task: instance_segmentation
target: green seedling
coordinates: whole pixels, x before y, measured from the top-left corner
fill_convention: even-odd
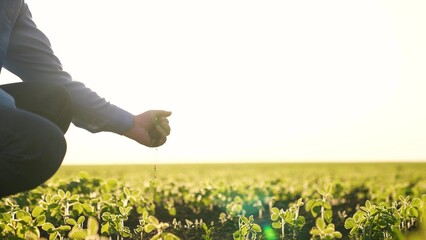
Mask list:
[[[332,207],[329,201],[328,200],[332,198],[332,185],[328,185],[330,186],[326,189],[328,190],[318,189],[318,193],[321,195],[321,199],[312,199],[307,202],[306,207],[306,211],[310,211],[313,217],[315,218],[319,215],[325,222],[330,223],[332,222]]]
[[[84,229],[80,226],[84,220],[84,217],[78,219],[78,221],[74,222],[78,225],[74,225],[74,226],[71,230],[68,235],[69,238],[73,240],[106,240],[110,239],[106,237],[102,237],[98,235],[99,225],[98,221],[93,217],[89,217],[88,221],[87,222],[87,229]],[[70,224],[73,225],[74,223]]]
[[[70,231],[71,229],[71,227],[67,225],[61,225],[57,227],[56,227],[51,223],[48,222],[42,225],[42,229],[48,233],[49,235],[49,240],[52,240],[57,239],[61,240],[65,239],[66,233]]]
[[[0,228],[2,235],[9,239],[19,238],[26,239],[40,239],[40,231],[38,227],[42,226],[45,223],[46,219],[44,215],[39,215],[37,211],[33,211],[33,214],[30,213],[21,209],[15,202],[10,199],[6,199],[5,203],[9,210],[9,212],[5,213],[0,213]]]
[[[178,237],[184,239],[233,239],[235,232],[239,231],[235,237],[275,240],[280,239],[306,239],[337,238],[339,229],[346,226],[343,239],[364,240],[370,239],[409,240],[426,240],[426,229],[424,217],[426,199],[424,165],[387,165],[380,165],[380,172],[370,167],[358,172],[343,166],[341,172],[337,169],[330,171],[330,165],[313,169],[303,168],[306,174],[300,179],[300,172],[292,166],[288,168],[273,168],[274,172],[260,170],[259,166],[241,169],[241,173],[232,169],[230,175],[224,167],[219,171],[206,170],[204,166],[196,171],[169,171],[156,182],[155,199],[150,198],[153,193],[149,181],[149,172],[140,167],[134,176],[128,167],[121,175],[111,175],[118,168],[110,169],[96,170],[99,177],[91,177],[94,173],[77,175],[74,171],[55,177],[33,190],[0,199],[0,239],[20,240],[25,239],[83,239],[88,240],[111,239],[161,239]],[[243,216],[250,222],[249,216],[254,212],[253,216],[263,232],[249,232],[250,225],[245,222]],[[333,189],[317,190],[315,186],[324,182],[332,182]],[[176,208],[176,220],[172,222],[169,209]],[[257,216],[265,215],[261,202],[270,216],[261,218],[258,223]],[[303,209],[309,209],[308,213],[301,216]],[[318,218],[323,220],[325,224],[316,223]],[[311,201],[301,202],[300,196]],[[245,210],[251,213],[245,217]],[[212,224],[204,224],[206,219]],[[312,223],[314,227],[305,227]],[[280,233],[284,224],[284,233]]]
[[[233,239],[236,240],[255,240],[257,236],[258,233],[262,232],[261,228],[258,224],[254,223],[254,219],[252,214],[249,218],[242,216],[239,217],[239,230],[235,231],[233,234]]]
[[[275,229],[281,229],[281,239],[285,239],[285,226],[287,225],[291,232],[292,239],[297,239],[298,234],[302,228],[305,224],[305,219],[303,216],[299,216],[300,207],[304,205],[301,197],[297,202],[291,205],[288,210],[279,209],[275,207],[271,209],[271,213],[272,227]]]
[[[259,199],[258,199],[254,202],[253,207],[256,207],[254,208],[258,209],[258,218],[261,219],[263,218],[263,212],[265,209],[263,205],[261,200]]]
[[[117,235],[117,239],[124,239],[124,237],[129,237],[131,236],[131,232],[129,228],[130,227],[125,226],[124,221],[128,219],[128,216],[132,208],[133,207],[123,207],[119,206],[120,213],[118,214],[113,214],[109,212],[106,212],[102,214],[102,219],[103,221],[101,229],[101,233],[104,233],[110,235]]]
[[[204,234],[202,236],[202,240],[213,240],[212,234],[214,230],[214,227],[210,227],[210,229],[203,221],[202,225],[203,231],[204,229]]]
[[[311,240],[318,240],[316,239],[326,240],[330,240],[338,238],[338,239],[342,238],[342,234],[338,231],[335,230],[335,226],[331,223],[327,225],[323,219],[321,218],[317,218],[316,221],[316,225],[311,229],[310,233],[312,236]]]
[[[140,239],[144,239],[144,233],[154,233],[156,234],[149,239],[152,240],[160,240],[164,239],[171,240],[179,240],[180,238],[175,235],[171,233],[165,232],[165,230],[169,227],[168,223],[159,222],[157,218],[153,216],[148,214],[148,212],[144,212],[139,221],[139,224],[135,230],[136,234],[140,234]]]
[[[222,213],[219,214],[219,220],[222,226],[224,226],[225,222],[229,221],[228,220],[227,214],[222,212]]]
[[[350,229],[350,236],[356,239],[389,239],[395,236],[400,236],[402,232],[410,230],[412,228],[416,227],[417,221],[423,213],[424,202],[419,198],[414,198],[411,202],[409,196],[405,197],[401,196],[398,202],[393,202],[391,205],[385,202],[383,202],[377,205],[373,204],[368,200],[365,203],[354,215],[345,221],[344,226],[346,229]]]
[[[236,196],[233,201],[226,205],[226,211],[230,219],[231,219],[244,215],[245,212],[243,208],[243,203],[242,199],[238,196]]]

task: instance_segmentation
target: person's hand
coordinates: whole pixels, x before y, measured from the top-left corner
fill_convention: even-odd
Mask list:
[[[157,147],[162,145],[167,141],[167,137],[170,133],[170,129],[169,122],[167,118],[172,114],[168,111],[158,110],[150,110],[134,117],[133,123],[132,127],[123,134],[125,136],[138,142],[139,143],[149,147]]]

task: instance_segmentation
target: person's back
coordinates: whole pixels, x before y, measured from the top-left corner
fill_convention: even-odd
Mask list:
[[[53,175],[60,166],[66,151],[66,143],[64,136],[71,122],[80,127],[94,133],[104,131],[113,132],[127,137],[149,147],[157,147],[165,143],[170,132],[168,118],[172,112],[160,110],[150,110],[138,115],[134,115],[106,101],[80,82],[73,81],[70,75],[62,69],[62,65],[51,49],[49,40],[35,25],[28,7],[24,0],[0,0],[0,72],[3,67],[21,78],[23,82],[4,85],[0,85],[0,198],[12,194],[33,188],[44,182]]]

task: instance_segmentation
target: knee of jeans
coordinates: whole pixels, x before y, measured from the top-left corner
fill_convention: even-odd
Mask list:
[[[0,174],[0,194],[10,194],[34,188],[48,180],[60,167],[64,158],[67,148],[65,139],[61,130],[54,124],[46,119],[25,111],[18,109],[5,108],[0,106],[0,122],[3,126],[0,130],[0,167],[2,174]]]
[[[52,176],[59,168],[61,165],[65,156],[67,147],[65,139],[62,132],[58,129],[54,129],[56,130],[52,130],[49,143],[45,144],[42,148],[43,152],[40,166],[48,177]]]
[[[38,149],[34,149],[34,154],[33,158],[26,168],[28,175],[34,182],[34,187],[38,186],[47,180],[54,175],[61,165],[65,155],[67,147],[65,139],[60,129],[55,127],[50,130],[49,132],[44,134],[43,139],[38,139],[42,143],[37,145]]]
[[[10,177],[10,184],[4,187],[6,189],[1,189],[0,194],[8,195],[27,190],[33,189],[45,182],[54,175],[61,165],[66,151],[66,142],[60,130],[56,126],[52,131],[48,132],[42,139],[39,137],[34,137],[33,142],[34,142],[33,146],[26,150],[21,159],[16,159],[8,164],[7,164],[11,171],[5,175]]]

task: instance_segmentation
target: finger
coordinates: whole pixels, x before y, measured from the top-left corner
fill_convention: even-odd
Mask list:
[[[170,128],[168,119],[164,117],[160,118],[155,118],[152,120],[157,131],[158,131],[164,135],[167,136],[170,134]],[[161,128],[158,128],[159,127]]]
[[[163,129],[163,128],[160,124],[156,124],[155,127],[155,129],[160,137],[165,137],[169,135],[165,129]]]
[[[162,118],[160,121],[159,126],[165,131],[166,135],[166,136],[170,135],[171,128],[170,127],[169,122],[166,118]]]
[[[151,134],[151,142],[150,147],[155,147],[159,146],[159,139],[161,138],[160,136],[155,134]]]
[[[165,118],[170,116],[172,113],[171,111],[158,110],[157,115],[158,118],[166,117]]]
[[[158,143],[162,141],[162,139],[167,137],[168,134],[167,133],[159,124],[155,124],[153,127],[149,132],[149,136],[151,140],[151,145],[158,145]]]
[[[162,145],[166,142],[167,138],[167,137],[170,133],[171,130],[169,124],[169,120],[166,118],[171,115],[171,111],[157,110],[153,110],[152,113],[152,123],[154,124],[153,128],[149,131],[149,133],[151,140],[151,147],[157,147]]]
[[[167,117],[169,116],[163,116],[159,114],[153,114],[151,117],[152,121],[155,122],[159,122],[165,120],[167,120],[168,123]]]
[[[164,144],[167,140],[167,138],[166,137],[162,137],[160,138],[156,138],[151,140],[151,147],[158,147]]]
[[[155,125],[159,124],[160,120],[161,119],[157,117],[153,117],[152,120],[152,121]]]
[[[167,141],[167,137],[162,137],[159,141],[158,143],[160,147],[162,145]]]
[[[160,119],[169,117],[172,113],[170,111],[158,110],[153,110],[152,117],[156,119]]]
[[[162,123],[167,123],[168,125],[169,121],[166,117],[162,117],[158,119],[160,120],[159,121]]]

